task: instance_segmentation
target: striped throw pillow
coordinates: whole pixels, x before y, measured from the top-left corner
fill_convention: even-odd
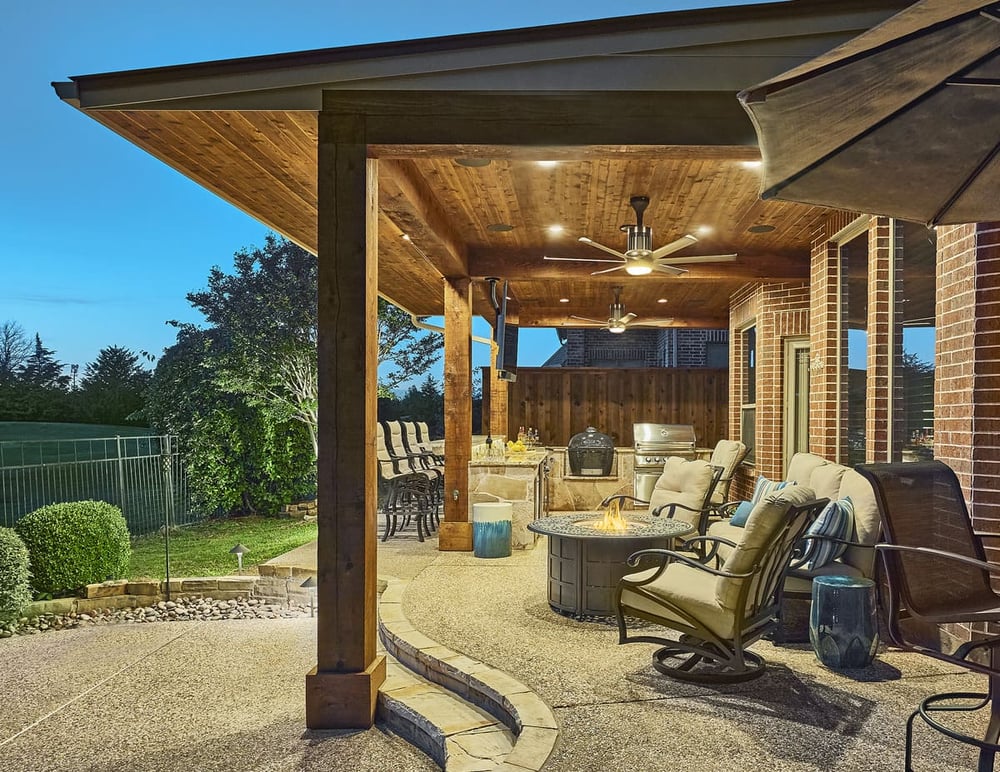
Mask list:
[[[757,478],[755,489],[751,501],[754,506],[769,495],[788,486],[797,484],[793,481],[771,481],[762,475]]]
[[[848,540],[853,532],[854,516],[854,507],[850,497],[835,501],[831,501],[823,510],[807,531],[808,536],[824,536]],[[814,571],[826,565],[842,555],[848,546],[818,538],[806,540],[801,568],[806,571]]]

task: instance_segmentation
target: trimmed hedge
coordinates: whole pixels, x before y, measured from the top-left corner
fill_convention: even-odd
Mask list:
[[[33,576],[32,585],[37,593],[58,596],[71,594],[85,585],[124,577],[128,570],[131,552],[130,537],[126,522],[119,508],[105,502],[95,501],[79,501],[45,506],[26,515],[15,524],[15,529],[28,548]]]
[[[31,600],[29,561],[29,552],[23,541],[13,529],[0,526],[0,621],[19,617],[21,611]]]

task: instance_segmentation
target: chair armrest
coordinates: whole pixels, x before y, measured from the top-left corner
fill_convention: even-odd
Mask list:
[[[739,579],[754,576],[755,570],[745,573],[728,572],[724,570],[713,568],[686,555],[671,550],[655,549],[644,549],[636,552],[629,556],[626,562],[630,567],[637,567],[640,557],[649,556],[659,556],[666,562],[681,562],[716,576]],[[653,581],[656,574],[648,580]]]
[[[826,535],[812,535],[806,534],[799,538],[799,543],[808,541],[819,540],[852,547],[875,550],[877,545],[871,544],[866,544],[838,538]],[[789,569],[794,571],[802,567],[808,558],[808,553],[802,555],[793,557],[789,565]]]
[[[600,505],[602,507],[606,507],[613,501],[618,499],[620,503],[628,500],[644,505],[648,505],[649,501],[625,494],[614,494],[605,498]]]
[[[672,518],[676,509],[678,508],[693,512],[702,512],[703,510],[695,508],[679,503],[668,503],[659,506],[651,511],[652,516],[659,516],[664,510],[669,509],[669,514],[665,515],[669,518]]]
[[[893,551],[911,553],[948,560],[984,570],[992,574],[1000,574],[1000,566],[995,565],[954,553],[927,547],[917,547],[880,543],[873,546],[876,551]]]

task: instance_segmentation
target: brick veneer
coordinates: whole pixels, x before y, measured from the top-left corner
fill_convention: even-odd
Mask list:
[[[741,422],[740,415],[746,387],[743,369],[744,350],[743,329],[752,322],[757,326],[757,337],[755,457],[754,473],[745,472],[736,479],[733,492],[738,496],[748,494],[757,473],[779,480],[784,474],[783,444],[784,392],[784,345],[787,338],[808,335],[810,298],[809,285],[802,283],[772,283],[743,288],[731,297],[730,360],[730,436],[739,440]]]
[[[961,480],[977,529],[1000,534],[1000,223],[939,227],[937,234],[937,270],[935,404],[935,456],[953,468]],[[1000,559],[1000,552],[993,552],[991,558]]]

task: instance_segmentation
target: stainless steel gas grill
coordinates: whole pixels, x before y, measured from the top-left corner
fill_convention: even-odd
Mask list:
[[[677,456],[687,459],[694,459],[696,439],[694,427],[690,425],[660,424],[651,423],[635,423],[633,429],[635,458],[634,463],[634,494],[637,498],[648,500],[656,482],[662,473],[666,459],[671,456]]]

